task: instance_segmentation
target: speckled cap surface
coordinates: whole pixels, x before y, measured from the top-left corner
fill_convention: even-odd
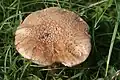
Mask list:
[[[63,9],[56,7],[51,7],[49,8],[48,8],[34,12],[27,16],[23,22],[23,23],[20,24],[16,31],[15,36],[15,43],[17,51],[24,57],[31,60],[35,63],[39,64],[40,65],[47,66],[51,65],[56,62],[61,63],[66,66],[71,67],[81,63],[84,61],[85,61],[89,54],[91,49],[90,37],[88,33],[88,26],[86,22],[80,17],[73,12]]]

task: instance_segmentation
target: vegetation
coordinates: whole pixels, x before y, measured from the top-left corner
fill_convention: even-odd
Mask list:
[[[120,0],[0,0],[0,80],[120,80],[120,28],[118,28],[118,26],[120,22]],[[15,48],[14,41],[14,34],[16,29],[20,23],[29,13],[34,11],[43,9],[47,7],[51,7],[52,6],[56,6],[67,9],[73,11],[82,17],[88,24],[91,37],[92,48],[91,53],[87,60],[81,64],[74,67],[69,68],[62,65],[60,65],[56,67],[50,68],[50,69],[46,67],[40,67],[39,65],[31,63],[30,61],[25,59],[20,55],[18,53]]]

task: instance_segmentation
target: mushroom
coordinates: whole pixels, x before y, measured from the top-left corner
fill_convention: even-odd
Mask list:
[[[66,66],[71,67],[81,63],[85,61],[89,54],[91,49],[90,36],[88,33],[88,26],[86,22],[80,17],[73,12],[63,9],[56,7],[51,7],[49,8],[48,8],[34,12],[27,16],[24,21],[20,24],[15,33],[15,45],[18,52],[25,58],[29,59],[33,62],[43,66],[48,66],[53,64],[54,63],[61,63]]]

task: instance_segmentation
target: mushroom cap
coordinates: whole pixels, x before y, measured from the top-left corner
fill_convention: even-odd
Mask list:
[[[15,43],[17,51],[25,58],[32,60],[35,63],[40,64],[38,65],[48,66],[56,62],[61,63],[66,66],[71,67],[81,63],[84,61],[85,61],[89,54],[91,49],[90,37],[88,33],[88,26],[86,22],[81,18],[73,12],[63,9],[56,7],[51,7],[41,10],[37,11],[32,13],[26,17],[22,24],[20,24],[16,31],[15,36]]]

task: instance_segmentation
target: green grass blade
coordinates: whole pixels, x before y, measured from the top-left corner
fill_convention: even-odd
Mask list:
[[[110,59],[112,52],[113,47],[116,35],[118,27],[120,20],[119,22],[120,18],[120,4],[119,6],[120,2],[119,0],[115,0],[115,1],[117,12],[118,17],[117,15],[117,22],[116,20],[115,26],[112,37],[111,44],[110,45],[108,57],[106,67],[105,78],[107,76],[109,65]]]
[[[25,71],[29,65],[31,63],[27,63],[24,67],[20,77],[20,80],[21,80],[25,72]]]
[[[108,0],[107,3],[107,4],[109,4],[104,7],[105,8],[103,12],[101,14],[97,21],[95,23],[94,27],[92,28],[94,28],[92,32],[93,41],[93,45],[96,51],[97,51],[96,45],[95,41],[96,43],[95,38],[95,29],[100,21],[107,10],[112,4],[113,0]],[[107,0],[105,0],[105,1],[106,1]]]
[[[10,45],[7,50],[6,55],[5,53],[4,65],[4,71],[5,75],[4,73],[4,79],[7,80],[8,80],[7,75],[6,77],[7,69],[6,71],[7,63],[7,59],[9,52],[9,51],[11,47],[11,45]]]

